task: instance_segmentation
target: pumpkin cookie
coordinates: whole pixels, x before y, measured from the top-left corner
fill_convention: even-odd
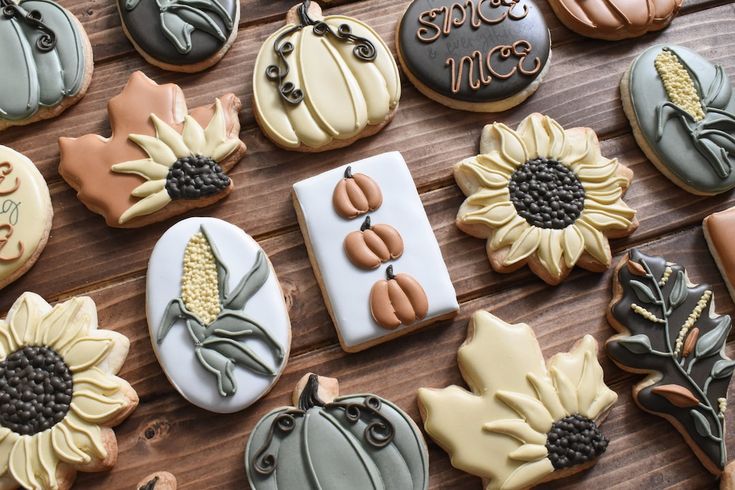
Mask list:
[[[735,302],[735,207],[716,213],[711,214],[704,219],[703,224],[704,235],[711,253],[719,269],[732,298]]]
[[[136,485],[136,490],[177,490],[177,481],[174,475],[168,472],[160,471],[147,476]]]
[[[59,171],[64,179],[77,191],[79,199],[91,210],[104,216],[110,227],[133,228],[164,220],[193,209],[208,206],[226,197],[232,189],[232,182],[226,174],[244,155],[246,148],[238,136],[240,127],[238,117],[241,103],[233,93],[215,99],[213,105],[195,108],[188,113],[182,90],[174,84],[158,85],[140,72],[134,72],[120,95],[110,100],[108,107],[112,136],[107,138],[92,134],[77,138],[59,138],[61,155]]]
[[[715,475],[719,475],[727,463],[725,426],[726,396],[735,365],[725,354],[725,345],[731,326],[731,316],[714,314],[713,290],[709,284],[696,285],[689,282],[684,268],[659,257],[648,256],[634,249],[618,264],[614,275],[613,296],[607,316],[609,322],[618,333],[606,342],[608,356],[623,370],[648,375],[632,389],[636,404],[646,411],[666,419],[680,432],[704,466]]]
[[[617,399],[617,395],[604,384],[602,369],[597,359],[597,343],[590,334],[579,340],[568,353],[559,353],[546,362],[532,330],[527,324],[511,325],[485,311],[474,312],[469,324],[467,339],[458,352],[459,368],[471,391],[455,386],[439,389],[420,388],[418,395],[419,406],[427,433],[450,454],[452,465],[461,470],[482,477],[487,490],[524,489],[579,472],[591,467],[606,450],[609,441],[601,434],[599,426]]]
[[[501,112],[520,104],[537,90],[550,65],[551,53],[550,34],[541,12],[532,0],[508,0],[488,2],[481,0],[468,0],[464,2],[453,0],[415,0],[409,5],[398,26],[397,39],[399,59],[409,79],[424,95],[451,108],[479,112]]]
[[[457,183],[467,197],[458,213],[456,223],[461,230],[475,237],[487,239],[487,250],[491,265],[497,272],[511,272],[527,264],[535,274],[551,285],[559,284],[576,265],[599,273],[611,266],[611,254],[608,239],[630,235],[637,227],[636,213],[620,199],[632,180],[632,171],[601,155],[599,143],[593,130],[586,128],[564,129],[550,117],[535,113],[525,118],[515,132],[500,122],[483,128],[479,155],[468,158],[455,165],[454,174]]]
[[[567,28],[584,36],[598,39],[611,40],[618,40],[642,36],[648,32],[661,30],[667,27],[678,12],[683,0],[549,0],[550,5],[556,15]]]
[[[253,76],[253,103],[256,119],[266,136],[278,146],[290,150],[309,152],[319,152],[347,146],[359,139],[374,135],[390,122],[397,108],[401,90],[398,69],[389,48],[376,32],[358,20],[341,15],[323,16],[318,5],[307,0],[288,11],[285,25],[266,40],[258,55]]]
[[[204,70],[219,62],[229,49],[237,36],[240,13],[239,1],[233,0],[117,0],[117,6],[124,32],[137,51],[150,63],[168,70],[193,73]]]
[[[419,429],[406,413],[391,402],[371,394],[338,396],[338,384],[336,379],[307,374],[298,383],[293,395],[293,407],[282,407],[271,412],[259,421],[251,435],[246,448],[245,463],[249,483],[253,490],[315,490],[323,488],[349,488],[353,490],[424,490],[428,488],[428,455],[426,445]]]
[[[683,47],[657,45],[647,49],[635,59],[621,79],[621,94],[624,111],[631,124],[636,141],[647,157],[667,178],[686,191],[700,195],[714,195],[735,188],[735,103],[731,84],[721,65],[714,65],[695,52]]]
[[[117,332],[97,329],[97,312],[92,299],[84,297],[73,298],[52,308],[40,296],[25,292],[12,306],[5,321],[0,321],[0,463],[0,488],[70,489],[77,471],[92,472],[110,470],[116,463],[118,451],[115,434],[111,428],[125,420],[138,404],[137,394],[126,381],[116,376],[127,356],[129,340]]]
[[[437,242],[408,168],[400,153],[392,151],[334,169],[297,183],[293,187],[292,197],[311,263],[343,349],[349,352],[355,352],[414,331],[432,323],[453,317],[460,308]]]
[[[147,275],[147,314],[153,349],[170,381],[185,398],[199,407],[215,412],[228,413],[244,409],[266,394],[278,379],[287,362],[291,336],[289,316],[275,272],[265,254],[255,241],[236,226],[214,218],[190,218],[176,224],[163,235],[152,252]]]
[[[33,163],[25,156],[5,146],[0,146],[0,289],[19,278],[33,266],[41,254],[46,245],[52,225],[53,211],[48,188],[42,176]]]
[[[0,65],[3,69],[0,75],[0,130],[13,126],[28,124],[57,116],[80,100],[84,96],[91,81],[93,69],[93,57],[91,45],[81,24],[71,13],[55,2],[48,0],[0,0],[0,47]]]

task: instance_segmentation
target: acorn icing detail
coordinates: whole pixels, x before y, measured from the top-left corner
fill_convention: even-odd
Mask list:
[[[368,215],[361,226],[359,231],[354,231],[347,235],[344,241],[345,252],[352,264],[361,269],[376,269],[384,262],[397,259],[403,254],[404,246],[403,240],[399,232],[392,226],[385,224],[372,225]]]
[[[386,270],[387,280],[380,280],[373,285],[370,294],[370,308],[373,319],[384,328],[394,329],[402,325],[408,325],[424,318],[428,311],[428,299],[423,288],[416,279],[406,273],[394,274],[392,266],[388,266]]]
[[[333,195],[333,205],[337,213],[345,219],[352,219],[368,212],[376,210],[382,205],[383,199],[382,193],[377,183],[370,177],[364,174],[359,173],[353,174],[351,166],[348,166],[345,171],[344,178],[336,185]]]

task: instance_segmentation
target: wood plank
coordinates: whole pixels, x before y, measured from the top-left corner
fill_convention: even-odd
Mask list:
[[[589,332],[601,343],[613,333],[603,316],[610,298],[610,274],[573,273],[563,288],[552,288],[536,283],[465,302],[459,318],[358,354],[345,354],[333,340],[331,344],[293,356],[284,374],[269,396],[239,414],[213,416],[186,403],[166,381],[154,357],[144,328],[142,287],[134,281],[104,288],[91,294],[99,306],[101,324],[130,336],[131,353],[121,375],[132,382],[141,397],[142,404],[118,431],[121,452],[117,467],[109,474],[81,476],[80,487],[123,489],[149,472],[162,468],[175,473],[187,488],[241,488],[245,485],[242,462],[243,448],[252,427],[265,412],[287,403],[292,387],[304,372],[313,371],[342,379],[342,393],[370,391],[392,400],[418,420],[415,392],[419,386],[441,387],[452,383],[464,384],[456,368],[456,350],[464,339],[467,319],[475,309],[486,308],[509,322],[526,322],[532,325],[546,356],[570,348],[576,339]],[[548,487],[608,488],[636,475],[636,487],[678,485],[688,488],[709,488],[713,480],[690,452],[679,435],[664,420],[639,412],[629,395],[636,378],[616,368],[606,356],[599,354],[607,381],[621,396],[601,429],[612,440],[608,452],[591,471]],[[687,266],[692,281],[713,283],[719,313],[732,313],[734,309],[698,227],[640,247],[647,253],[660,254]],[[450,468],[447,456],[431,443],[431,488],[480,488],[478,480]],[[291,298],[295,342],[302,334],[307,317],[298,298]],[[735,355],[735,339],[731,336],[727,351]],[[734,449],[735,435],[731,432],[727,439],[729,449]]]

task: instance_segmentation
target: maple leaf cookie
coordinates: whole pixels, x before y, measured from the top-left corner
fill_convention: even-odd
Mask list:
[[[523,489],[579,472],[592,466],[607,448],[608,440],[602,435],[599,426],[617,399],[617,395],[604,384],[602,369],[597,359],[597,342],[588,335],[579,340],[568,353],[559,353],[546,362],[532,330],[527,324],[510,325],[486,311],[476,311],[470,320],[467,339],[458,352],[459,368],[471,391],[455,386],[439,389],[421,388],[418,394],[419,406],[427,433],[450,454],[452,466],[482,478],[487,490]]]
[[[108,107],[112,136],[107,138],[92,134],[76,138],[59,138],[61,156],[59,170],[63,178],[77,191],[79,199],[91,210],[104,216],[108,225],[114,227],[133,228],[164,220],[193,209],[207,206],[224,198],[231,192],[233,185],[227,173],[242,157],[246,149],[238,136],[240,127],[238,117],[241,103],[233,93],[215,99],[213,105],[195,108],[188,113],[182,90],[174,84],[158,85],[140,72],[134,72],[120,95],[110,100]]]
[[[497,272],[512,272],[526,264],[548,284],[558,285],[576,265],[595,272],[605,271],[611,264],[611,253],[608,238],[627,236],[638,227],[637,214],[622,201],[622,196],[632,180],[632,171],[617,162],[602,156],[596,134],[590,128],[575,128],[566,130],[550,117],[535,113],[523,119],[515,131],[500,122],[486,126],[482,133],[479,155],[465,159],[454,166],[455,180],[467,198],[459,209],[456,222],[461,230],[475,237],[487,239],[487,251],[491,265]]]

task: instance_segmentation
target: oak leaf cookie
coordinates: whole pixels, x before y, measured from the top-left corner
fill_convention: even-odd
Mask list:
[[[229,49],[237,36],[240,13],[239,1],[233,0],[117,0],[117,5],[125,34],[138,52],[150,63],[168,70],[193,73],[204,70],[219,62]]]
[[[672,182],[689,192],[700,195],[712,195],[725,192],[735,187],[735,100],[731,83],[722,66],[713,64],[695,52],[680,46],[657,45],[647,49],[636,58],[623,76],[620,87],[624,111],[631,124],[636,141],[649,160]]]
[[[90,472],[110,470],[116,463],[118,451],[115,434],[111,428],[126,419],[138,404],[137,394],[126,381],[116,376],[126,358],[129,346],[128,338],[116,332],[98,329],[96,308],[91,298],[77,297],[52,307],[34,293],[24,293],[12,306],[5,321],[0,321],[0,481],[1,488],[70,489],[77,471]]]
[[[491,265],[497,272],[512,272],[526,264],[544,281],[553,285],[559,284],[576,265],[592,271],[603,271],[611,266],[611,254],[608,238],[627,236],[638,227],[637,214],[620,199],[632,180],[632,171],[616,162],[601,155],[599,143],[593,130],[586,128],[564,129],[550,117],[535,113],[525,118],[515,131],[498,122],[483,128],[479,155],[465,159],[454,166],[455,180],[467,198],[459,209],[456,222],[461,230],[475,237],[487,239],[487,250]]]
[[[453,466],[483,479],[486,490],[523,489],[582,471],[594,465],[607,448],[608,441],[600,431],[599,426],[617,399],[617,395],[604,384],[602,369],[597,359],[597,342],[588,335],[579,340],[568,353],[559,353],[546,362],[532,330],[527,324],[511,325],[485,311],[474,312],[470,321],[467,339],[458,352],[459,368],[471,391],[455,386],[442,389],[421,388],[418,394],[419,406],[427,433],[450,454]]]
[[[93,69],[93,57],[91,45],[81,24],[72,14],[60,5],[50,0],[0,0],[0,65],[3,69],[0,75],[0,131],[12,126],[29,124],[36,121],[56,117],[83,97],[91,81]]]
[[[213,105],[195,108],[188,113],[182,90],[174,84],[158,85],[140,72],[134,72],[120,95],[110,100],[108,107],[112,136],[107,138],[92,134],[76,138],[59,138],[61,156],[59,170],[63,178],[77,191],[79,199],[91,210],[104,216],[110,227],[133,228],[164,220],[195,208],[208,206],[226,197],[232,190],[232,182],[226,174],[244,155],[246,148],[238,136],[240,127],[238,117],[241,103],[233,93],[215,99]]]
[[[258,422],[248,441],[245,454],[245,463],[248,480],[253,490],[311,490],[348,488],[352,490],[427,490],[429,474],[427,447],[420,430],[406,413],[389,401],[373,394],[339,395],[337,379],[307,374],[298,382],[293,395],[293,407],[281,407],[270,412]]]
[[[731,316],[714,314],[713,290],[709,284],[691,284],[683,267],[659,257],[648,256],[634,249],[618,264],[614,275],[613,296],[607,316],[610,323],[618,333],[606,342],[607,354],[623,370],[648,375],[633,388],[634,399],[641,409],[667,419],[680,432],[704,466],[715,475],[719,475],[727,463],[725,426],[726,396],[735,365],[725,354],[725,344],[731,328]]]
[[[414,0],[407,8],[397,28],[397,42],[399,59],[408,77],[418,90],[431,99],[455,109],[483,112],[501,112],[520,104],[537,90],[550,65],[551,55],[550,34],[541,11],[533,0],[467,0],[461,3],[454,0]]]
[[[46,245],[52,225],[53,211],[48,188],[42,176],[33,163],[27,157],[5,146],[0,146],[0,290],[21,276],[33,266],[41,254]]]
[[[618,40],[642,36],[648,32],[661,30],[667,27],[678,12],[683,0],[550,0],[549,3],[556,15],[565,26],[571,30],[588,37],[607,40]]]
[[[265,395],[277,381],[287,362],[291,337],[289,315],[279,283],[272,265],[259,245],[241,229],[227,222],[213,218],[189,218],[174,225],[160,239],[152,252],[148,268],[146,306],[150,335],[154,351],[171,383],[189,401],[202,408],[219,413],[229,413],[244,409]]]
[[[389,48],[376,32],[361,21],[342,15],[323,16],[318,5],[307,0],[288,11],[285,25],[265,41],[257,57],[253,77],[253,108],[258,123],[266,136],[278,146],[290,150],[309,152],[318,152],[346,146],[361,138],[374,135],[390,122],[398,106],[401,90],[398,68]]]

